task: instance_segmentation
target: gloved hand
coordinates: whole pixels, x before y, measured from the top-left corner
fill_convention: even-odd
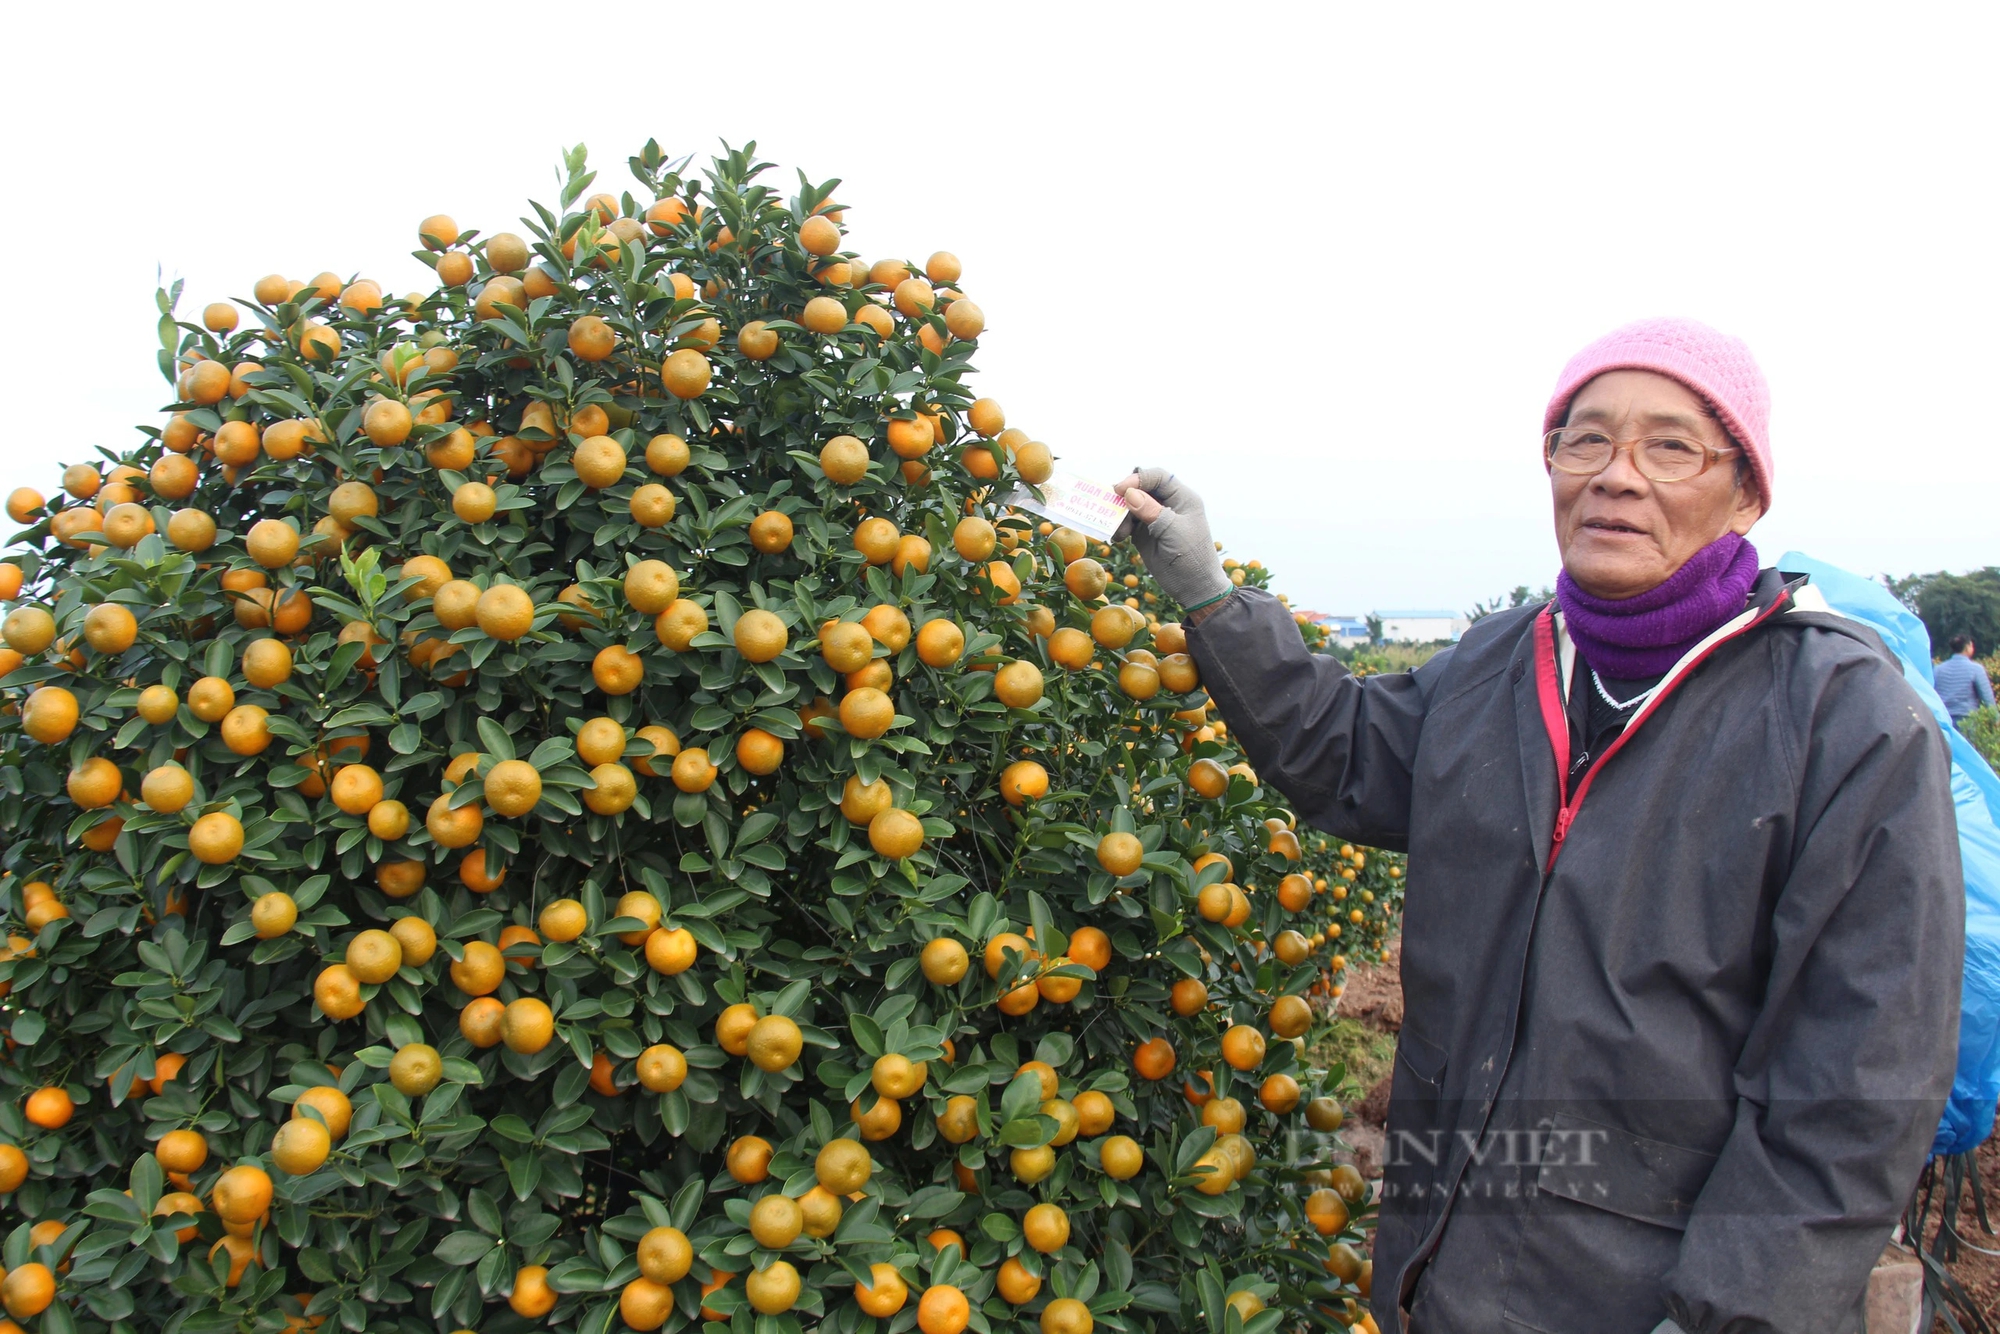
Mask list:
[[[1197,492],[1161,468],[1142,469],[1115,483],[1113,489],[1124,498],[1130,510],[1113,539],[1129,539],[1138,550],[1148,570],[1168,595],[1189,611],[1231,592],[1234,586],[1223,569]]]

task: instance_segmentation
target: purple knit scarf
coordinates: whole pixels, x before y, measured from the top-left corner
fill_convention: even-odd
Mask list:
[[[1563,571],[1557,579],[1557,600],[1564,615],[1566,630],[1589,667],[1613,678],[1636,679],[1663,675],[1701,640],[1745,608],[1747,596],[1759,570],[1756,549],[1740,535],[1730,531],[1696,553],[1661,585],[1628,599],[1606,600],[1586,593]]]

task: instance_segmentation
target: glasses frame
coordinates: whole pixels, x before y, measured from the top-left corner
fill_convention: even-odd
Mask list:
[[[1741,454],[1740,448],[1719,448],[1679,435],[1648,435],[1625,440],[1613,436],[1607,431],[1597,431],[1611,441],[1611,454],[1601,466],[1588,470],[1565,468],[1555,465],[1554,458],[1558,437],[1568,431],[1594,428],[1567,426],[1548,431],[1543,438],[1544,466],[1551,471],[1573,476],[1596,477],[1612,466],[1621,452],[1628,454],[1635,469],[1650,482],[1664,484],[1691,480],[1704,474],[1715,462]],[[1649,440],[1670,439],[1697,446],[1703,451],[1700,465],[1694,472],[1682,477],[1654,477],[1640,466],[1639,448]]]

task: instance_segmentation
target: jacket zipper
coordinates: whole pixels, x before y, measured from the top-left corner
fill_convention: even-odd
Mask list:
[[[1785,588],[1763,612],[1731,634],[1713,642],[1664,684],[1590,765],[1571,794],[1568,782],[1569,746],[1568,721],[1557,680],[1560,668],[1556,653],[1552,608],[1536,618],[1534,630],[1538,693],[1545,726],[1556,760],[1560,803],[1553,830],[1550,856],[1544,874],[1550,875],[1594,777],[1662,703],[1675,690],[1719,647],[1751,631],[1790,602],[1790,590]]]

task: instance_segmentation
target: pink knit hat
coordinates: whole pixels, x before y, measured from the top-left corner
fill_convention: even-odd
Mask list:
[[[1574,396],[1591,380],[1606,372],[1624,369],[1650,370],[1679,381],[1707,401],[1735,442],[1745,449],[1766,513],[1771,506],[1773,465],[1768,437],[1769,386],[1746,344],[1696,321],[1678,318],[1657,318],[1632,323],[1611,332],[1579,351],[1563,369],[1545,412],[1544,433],[1562,425]]]

